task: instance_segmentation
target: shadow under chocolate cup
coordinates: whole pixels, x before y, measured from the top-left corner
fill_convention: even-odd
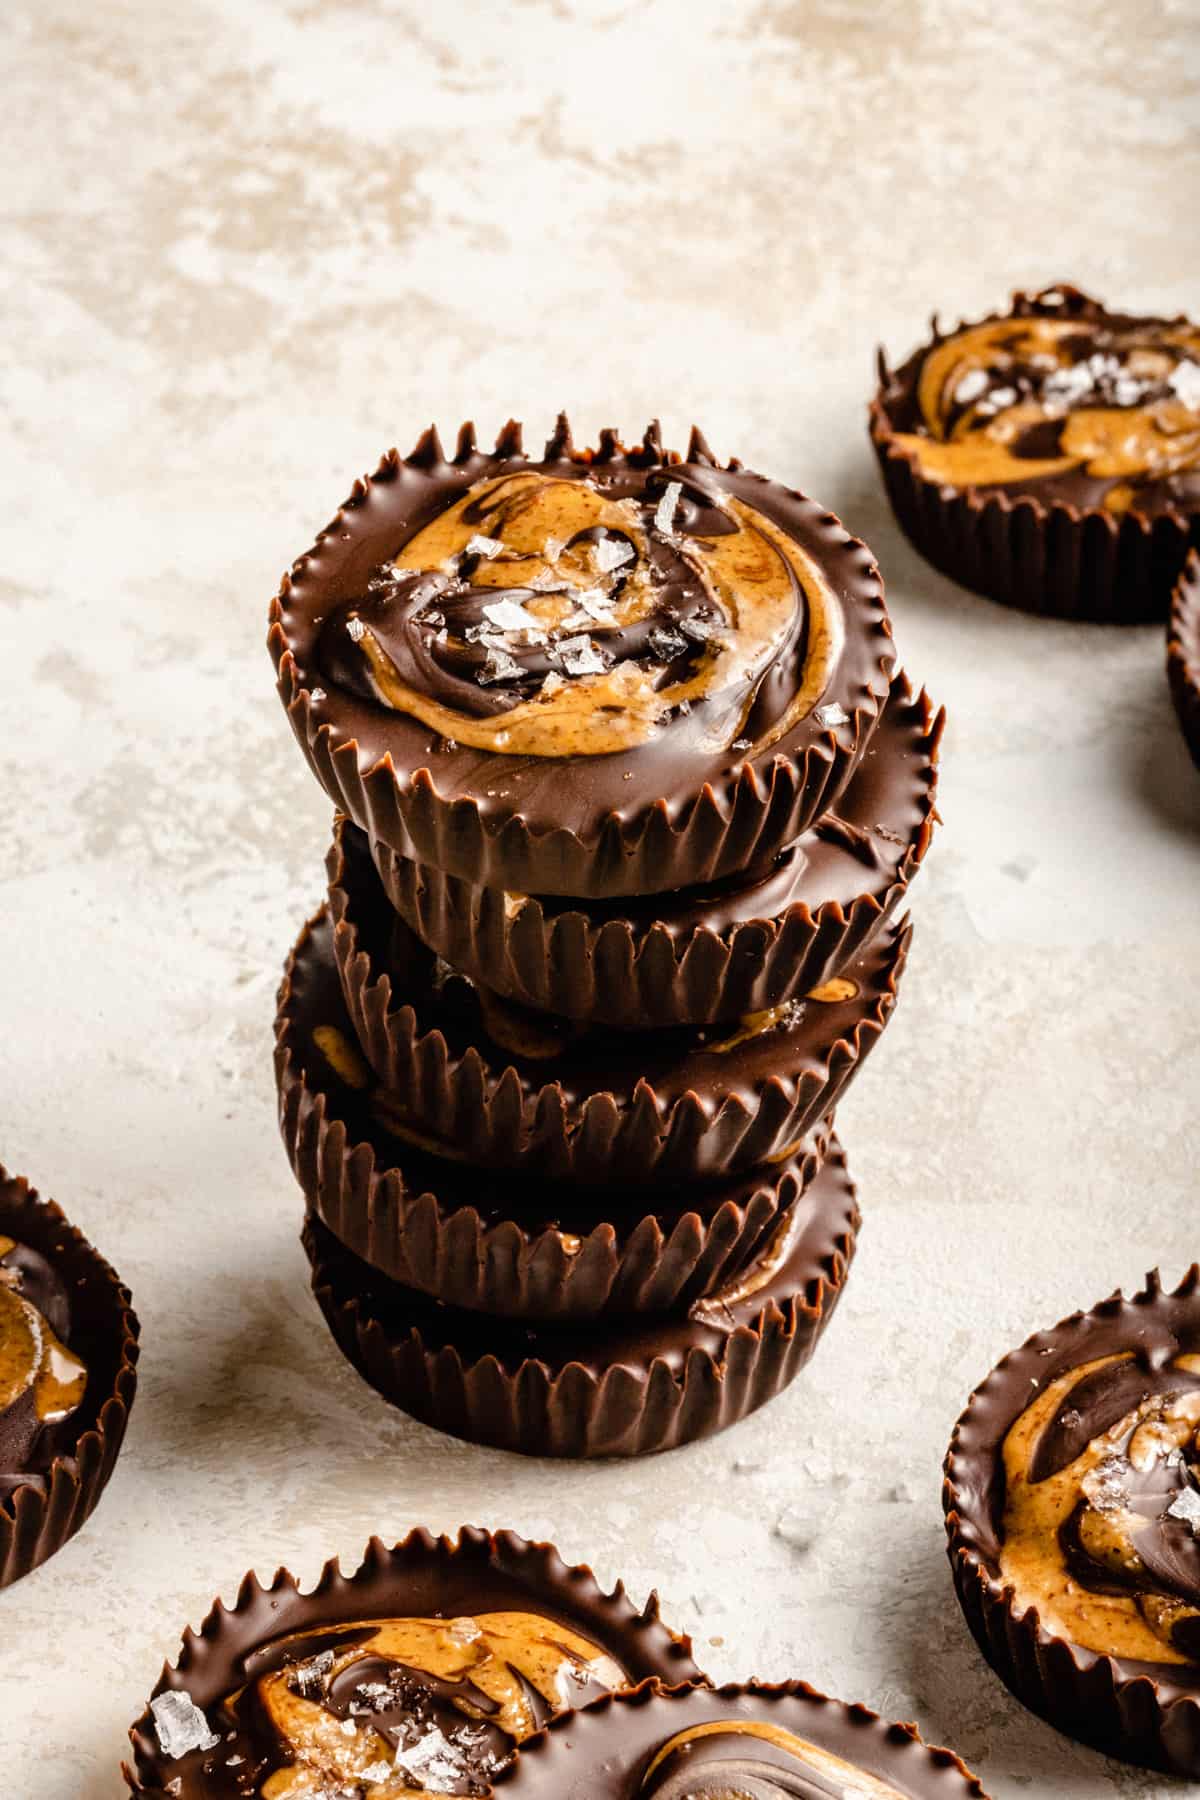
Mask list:
[[[276,1057],[281,1129],[290,1163],[310,1208],[348,1249],[392,1280],[456,1307],[536,1320],[656,1311],[688,1304],[735,1273],[758,1250],[780,1214],[805,1192],[825,1153],[830,1123],[823,1117],[775,1163],[720,1180],[636,1187],[540,1181],[523,1172],[438,1158],[384,1129],[369,1104],[369,1068],[358,1054],[329,952],[327,921],[302,933],[282,988]]]
[[[898,907],[929,846],[936,818],[937,757],[945,716],[898,674],[870,748],[835,806],[761,876],[710,887],[587,906],[579,902],[481,887],[398,856],[377,838],[371,846],[388,898],[417,936],[453,967],[520,1004],[574,1019],[633,1030],[720,1022],[785,1004],[836,976]]]
[[[359,837],[334,848],[330,858],[333,947],[352,1033],[376,1080],[365,1092],[368,1111],[397,1140],[453,1161],[605,1190],[719,1180],[793,1154],[820,1120],[831,1112],[881,1035],[895,1005],[911,928],[889,923],[834,980],[797,1001],[720,1026],[630,1034],[603,1027],[586,1027],[514,1007],[443,965],[392,912]],[[328,924],[318,920],[293,957],[279,1021],[318,1080],[320,1067],[305,1047],[338,1005],[321,970],[330,960]]]
[[[1142,623],[1165,618],[1172,588],[1191,546],[1200,541],[1200,456],[1189,473],[1191,495],[1171,498],[1165,483],[1120,495],[1120,510],[1113,510],[1117,478],[1095,475],[1084,460],[1053,473],[1054,458],[1026,460],[1027,475],[1016,468],[1002,480],[947,481],[922,470],[920,448],[924,426],[917,392],[928,363],[963,332],[1043,320],[1080,332],[1143,326],[1165,332],[1191,330],[1200,355],[1200,331],[1184,319],[1140,319],[1111,311],[1067,284],[1034,295],[1014,294],[1010,310],[943,333],[934,317],[931,340],[893,371],[880,351],[879,386],[869,410],[869,430],[893,512],[910,542],[932,565],[962,585],[1003,604],[1032,613],[1100,623]]]
[[[1193,551],[1173,594],[1168,634],[1167,668],[1171,693],[1182,733],[1196,764],[1200,768],[1200,552]]]
[[[690,887],[765,866],[834,803],[866,750],[887,694],[894,658],[879,572],[869,551],[817,504],[732,462],[722,467],[695,432],[683,461],[663,448],[656,426],[631,450],[606,430],[596,451],[575,451],[564,419],[538,462],[527,458],[515,424],[485,453],[467,425],[450,460],[431,431],[407,459],[390,452],[286,577],[272,608],[268,642],[288,718],[313,771],[340,810],[399,855],[499,890],[605,898]]]
[[[1035,1336],[1003,1360],[976,1391],[956,1425],[946,1461],[943,1495],[950,1561],[960,1604],[983,1654],[1018,1699],[1067,1735],[1129,1762],[1200,1778],[1200,1268],[1194,1267],[1175,1291],[1165,1292],[1156,1274],[1130,1300],[1119,1294]]]
[[[834,1139],[824,1165],[751,1263],[722,1288],[674,1314],[529,1327],[441,1306],[376,1274],[310,1215],[302,1233],[318,1303],[340,1351],[386,1401],[430,1426],[469,1441],[530,1456],[588,1458],[646,1455],[678,1447],[726,1428],[781,1393],[808,1362],[844,1290],[860,1219],[843,1152]]]
[[[830,1699],[802,1681],[666,1687],[652,1679],[632,1691],[603,1697],[555,1721],[523,1745],[498,1785],[515,1800],[693,1800],[724,1800],[732,1794],[764,1800],[818,1800],[818,1796],[854,1796],[856,1800],[988,1800],[979,1781],[952,1751],[926,1745],[913,1725],[889,1723],[866,1707]]]
[[[87,1523],[117,1463],[136,1389],[139,1327],[128,1293],[112,1269],[53,1201],[44,1200],[22,1178],[10,1176],[0,1167],[0,1238],[17,1246],[10,1256],[15,1265],[29,1251],[46,1269],[67,1317],[57,1320],[56,1339],[87,1371],[82,1400],[59,1422],[47,1425],[38,1435],[31,1463],[13,1468],[0,1467],[0,1588],[9,1586],[47,1561]]]
[[[497,1653],[527,1638],[542,1655],[529,1662],[535,1673],[556,1659],[552,1698],[522,1671],[513,1681],[515,1708],[533,1731],[570,1701],[605,1693],[609,1676],[620,1687],[653,1678],[676,1682],[699,1678],[688,1638],[664,1626],[655,1594],[639,1612],[619,1584],[606,1595],[587,1566],[569,1567],[551,1545],[464,1526],[455,1539],[417,1529],[392,1548],[373,1538],[360,1567],[349,1577],[331,1560],[310,1592],[283,1568],[265,1589],[251,1573],[243,1580],[233,1607],[217,1602],[197,1632],[188,1628],[176,1663],[164,1667],[153,1696],[179,1696],[163,1726],[170,1743],[198,1739],[195,1748],[169,1755],[151,1706],[129,1731],[134,1761],[122,1769],[131,1792],[161,1800],[245,1800],[247,1770],[254,1771],[254,1787],[291,1752],[273,1723],[281,1701],[298,1734],[319,1702],[335,1747],[389,1716],[388,1699],[441,1739],[440,1753],[460,1756],[482,1779],[462,1791],[487,1793],[490,1775],[509,1761],[519,1737],[488,1721],[490,1711],[510,1716],[470,1683],[473,1658]],[[426,1667],[410,1644],[408,1664],[379,1645],[378,1626],[387,1624],[424,1628],[407,1636],[446,1671]],[[311,1755],[322,1755],[319,1731]]]

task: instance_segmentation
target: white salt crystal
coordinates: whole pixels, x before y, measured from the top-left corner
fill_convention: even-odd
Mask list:
[[[481,534],[475,534],[469,540],[465,546],[467,553],[477,555],[487,559],[493,558],[500,553],[504,546],[500,540]]]
[[[566,685],[564,677],[556,671],[550,670],[545,676],[541,685],[541,693],[547,696],[551,696]]]
[[[988,386],[988,376],[984,370],[974,369],[965,374],[954,389],[953,399],[956,404],[966,406],[981,396]]]
[[[649,633],[649,644],[655,655],[665,660],[671,660],[687,648],[687,641],[685,637],[667,628],[656,627]]]
[[[824,728],[830,728],[839,726],[848,722],[849,716],[839,703],[833,702],[814,709],[814,718]]]
[[[635,558],[636,553],[632,544],[623,539],[608,537],[597,541],[593,547],[593,558],[595,566],[600,573],[611,573]]]
[[[579,636],[561,641],[556,647],[566,673],[574,677],[606,672],[607,664],[591,642],[586,636]]]
[[[1190,410],[1200,411],[1200,364],[1189,360],[1185,360],[1176,365],[1169,376],[1168,383],[1176,397]]]
[[[365,634],[365,626],[361,618],[353,617],[346,622],[346,630],[353,641],[360,642]]]
[[[1194,1536],[1200,1536],[1200,1492],[1190,1487],[1181,1490],[1166,1510],[1170,1516],[1183,1520],[1189,1524]]]
[[[326,690],[318,686],[312,689],[310,697],[314,703],[320,702],[326,699]]]
[[[519,663],[505,651],[494,646],[489,647],[487,661],[477,672],[476,679],[479,684],[484,686],[519,677],[522,671]]]
[[[655,517],[655,529],[664,536],[673,536],[673,524],[675,515],[682,492],[682,483],[675,481],[669,483],[657,507]]]
[[[196,1750],[206,1751],[216,1747],[220,1740],[210,1729],[205,1715],[194,1703],[189,1694],[180,1690],[169,1690],[151,1700],[151,1708],[156,1734],[163,1754],[176,1760]]]
[[[573,597],[579,606],[592,621],[612,626],[616,621],[611,609],[611,602],[607,593],[602,590],[591,591],[579,590]]]
[[[503,632],[516,632],[528,634],[544,635],[542,627],[536,616],[532,614],[520,603],[511,599],[504,599],[484,605],[482,611],[491,626]]]
[[[993,390],[990,396],[990,401],[995,408],[1000,409],[1013,405],[1018,397],[1015,389],[1011,387],[1002,387]]]

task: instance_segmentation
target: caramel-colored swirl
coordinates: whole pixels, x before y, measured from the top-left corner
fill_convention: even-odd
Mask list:
[[[1044,1629],[1086,1649],[1146,1663],[1200,1662],[1200,1492],[1196,1474],[1200,1451],[1200,1355],[1180,1355],[1165,1370],[1145,1371],[1132,1355],[1113,1355],[1084,1364],[1052,1382],[1013,1424],[1004,1443],[1006,1491],[999,1570],[1022,1610],[1035,1605]]]
[[[0,1282],[0,1415],[14,1405],[24,1394],[32,1390],[37,1418],[46,1425],[62,1421],[82,1403],[87,1383],[87,1368],[61,1343],[42,1314],[13,1287]],[[0,1255],[6,1255],[13,1247],[12,1240],[0,1240]]]
[[[484,1795],[516,1744],[529,1736],[552,1714],[628,1680],[625,1669],[584,1636],[543,1616],[522,1612],[493,1612],[458,1618],[401,1618],[348,1624],[280,1641],[266,1651],[272,1666],[208,1715],[223,1747],[214,1759],[218,1778],[231,1755],[230,1774],[255,1764],[268,1768],[254,1791],[263,1800],[323,1800],[333,1792],[342,1800],[408,1800],[408,1796]]]
[[[646,498],[606,495],[593,480],[522,469],[481,480],[409,538],[371,593],[333,616],[326,628],[327,659],[334,674],[458,744],[519,757],[593,756],[634,749],[656,736],[668,722],[683,721],[705,753],[727,749],[742,737],[766,671],[790,642],[804,645],[799,678],[787,703],[741,747],[753,755],[779,740],[811,711],[827,687],[840,639],[840,610],[817,564],[787,532],[736,495],[666,469],[662,492]]]
[[[998,320],[964,330],[940,342],[923,360],[915,394],[922,429],[897,433],[894,441],[911,455],[927,479],[956,487],[1029,484],[1079,471],[1113,485],[1102,499],[1109,511],[1125,511],[1143,485],[1200,468],[1200,330],[1180,325],[1110,325],[1072,317],[1036,316]]]
[[[905,1800],[900,1790],[824,1748],[767,1720],[714,1720],[682,1731],[664,1744],[649,1763],[639,1792],[656,1800]]]

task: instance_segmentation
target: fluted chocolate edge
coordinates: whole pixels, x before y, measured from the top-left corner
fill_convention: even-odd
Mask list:
[[[1168,634],[1167,663],[1170,689],[1182,733],[1196,764],[1200,768],[1200,551],[1193,550],[1173,594]]]

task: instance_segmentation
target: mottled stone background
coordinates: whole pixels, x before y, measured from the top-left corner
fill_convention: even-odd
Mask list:
[[[986,310],[1013,285],[1072,278],[1131,305],[1200,308],[1194,257],[1200,186],[1200,17],[1194,4],[680,0],[440,0],[8,0],[3,9],[5,532],[0,574],[0,790],[6,852],[0,942],[0,1156],[62,1200],[131,1282],[144,1324],[144,1379],[125,1455],[96,1520],[50,1567],[0,1599],[0,1733],[4,1792],[22,1800],[115,1800],[123,1734],[180,1631],[252,1566],[314,1574],[325,1555],[425,1524],[509,1523],[662,1597],[717,1675],[801,1676],[952,1740],[997,1796],[1165,1796],[1174,1789],[1076,1748],[1016,1707],[974,1652],[950,1595],[939,1513],[939,1461],[969,1388],[1015,1340],[1159,1264],[1173,1279],[1196,1254],[1200,795],[1165,701],[1160,633],[1073,629],[1010,616],[940,580],[906,548],[883,505],[862,427],[876,341],[908,349],[930,313]],[[908,665],[950,707],[942,836],[920,884],[916,946],[896,1023],[841,1115],[867,1218],[860,1260],[827,1347],[786,1399],[721,1440],[638,1466],[545,1467],[465,1447],[392,1415],[336,1358],[305,1287],[297,1196],[275,1136],[269,1029],[280,961],[319,893],[330,812],[291,743],[262,645],[266,604],[279,574],[382,448],[471,414],[489,431],[514,412],[540,435],[565,403],[582,435],[659,415],[676,442],[696,418],[718,449],[817,493],[877,548]]]

